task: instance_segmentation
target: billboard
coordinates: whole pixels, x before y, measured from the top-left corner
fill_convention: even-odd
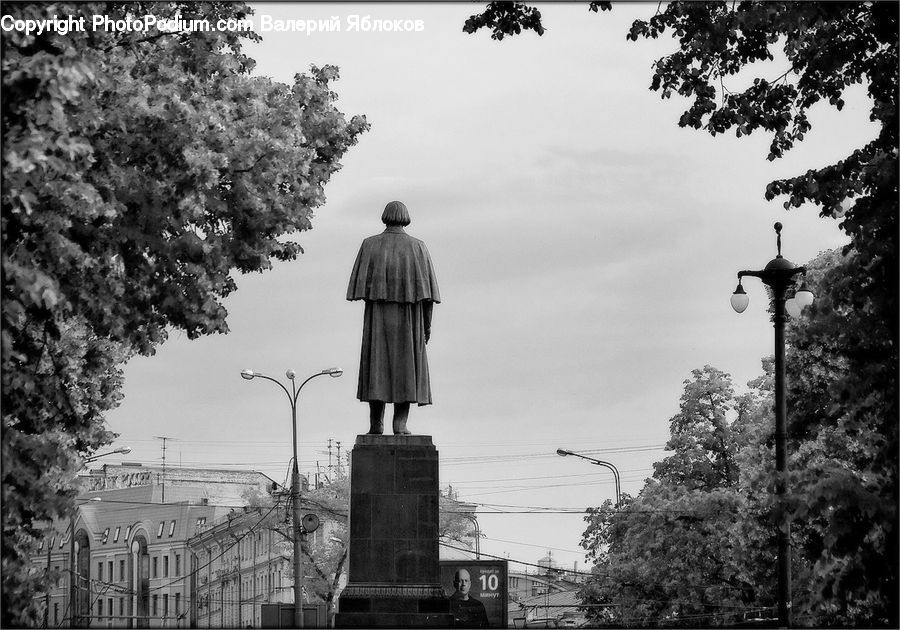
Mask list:
[[[467,628],[507,628],[508,591],[507,560],[440,560],[441,584],[450,600],[450,610],[454,617],[454,627]]]

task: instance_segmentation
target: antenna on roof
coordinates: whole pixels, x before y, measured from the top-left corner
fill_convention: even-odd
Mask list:
[[[175,439],[167,436],[154,436],[154,438],[162,440],[162,479],[161,483],[162,491],[162,495],[161,500],[164,505],[165,502],[165,485],[166,463],[166,441]]]

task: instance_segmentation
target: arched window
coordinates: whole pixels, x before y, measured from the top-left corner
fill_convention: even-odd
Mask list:
[[[73,605],[72,610],[72,626],[77,627],[87,624],[85,617],[90,617],[91,613],[90,570],[90,535],[83,529],[79,529],[74,538],[75,562],[72,586]]]

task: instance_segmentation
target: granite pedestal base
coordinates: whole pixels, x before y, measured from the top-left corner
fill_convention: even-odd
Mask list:
[[[452,623],[448,600],[440,585],[438,538],[439,506],[438,455],[430,436],[359,435],[352,452],[349,559],[348,584],[341,595],[336,627],[449,627]]]

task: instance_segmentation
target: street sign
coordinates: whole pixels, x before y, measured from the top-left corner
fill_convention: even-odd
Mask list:
[[[441,584],[450,600],[451,612],[454,616],[454,627],[476,628],[480,627],[501,628],[507,627],[508,605],[508,563],[504,560],[440,560]]]

